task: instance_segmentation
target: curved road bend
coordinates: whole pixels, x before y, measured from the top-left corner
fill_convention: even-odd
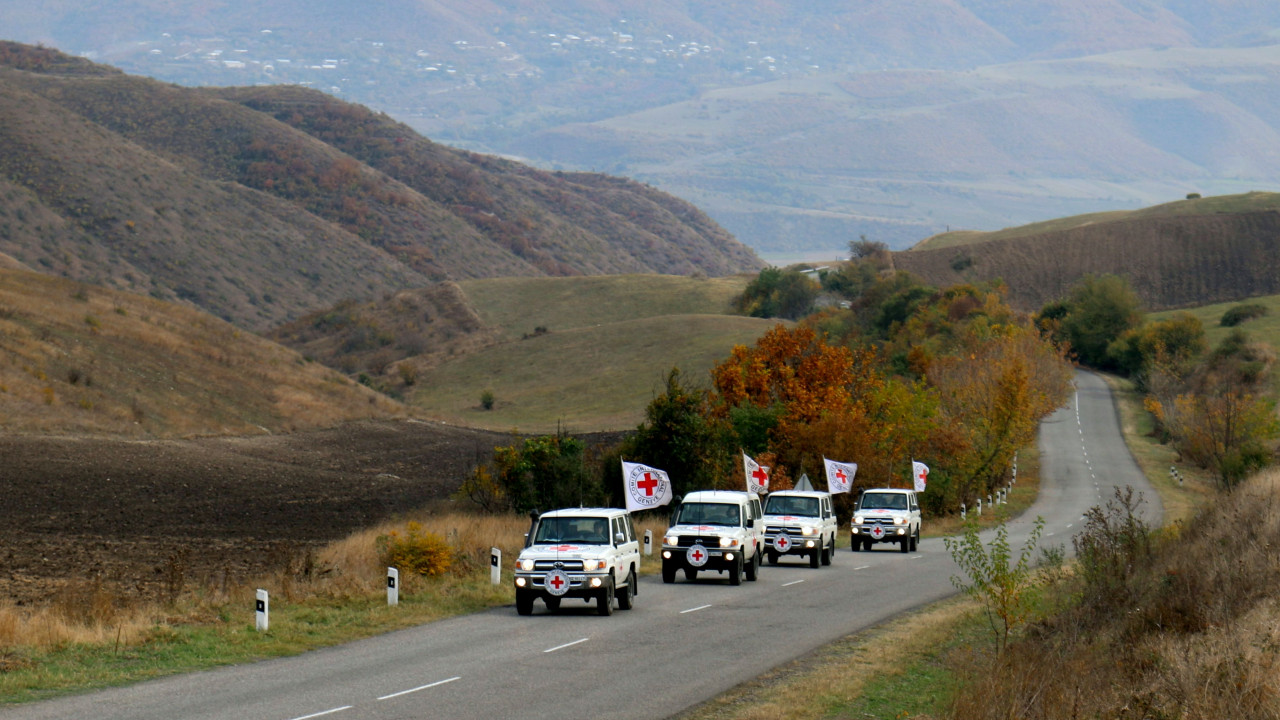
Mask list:
[[[511,606],[447,620],[294,657],[189,674],[45,702],[0,709],[0,720],[92,718],[128,720],[206,720],[227,718],[264,720],[547,717],[564,718],[658,718],[670,716],[833,640],[880,623],[901,612],[954,594],[950,578],[957,570],[939,538],[923,541],[917,554],[885,549],[853,553],[846,535],[831,566],[814,570],[799,561],[762,569],[759,581],[732,587],[718,578],[665,585],[656,577],[642,578],[635,609],[600,618],[585,604],[567,600],[561,615],[547,615],[539,602],[532,617],[518,617]],[[1037,514],[1046,518],[1044,544],[1066,544],[1088,508],[1106,501],[1115,486],[1134,485],[1153,505],[1151,518],[1159,518],[1158,502],[1122,441],[1109,391],[1099,377],[1081,372],[1071,402],[1044,422],[1041,433],[1042,494],[1027,517],[1010,523],[1010,542],[1020,548]]]

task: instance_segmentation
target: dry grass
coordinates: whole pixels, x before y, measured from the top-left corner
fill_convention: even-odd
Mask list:
[[[1150,556],[1132,558],[1119,586],[1101,592],[1095,587],[1068,586],[1067,591],[1081,598],[1079,603],[1039,624],[995,663],[979,658],[969,664],[966,688],[957,698],[951,717],[965,719],[1047,718],[1280,718],[1280,634],[1274,621],[1280,608],[1280,563],[1276,562],[1273,548],[1280,546],[1280,470],[1261,474],[1199,513],[1184,531],[1161,534]]]
[[[17,270],[0,270],[0,428],[10,432],[103,433],[116,435],[177,437],[204,434],[253,434],[330,426],[346,420],[403,416],[404,407],[282,347],[198,311],[144,297]]]

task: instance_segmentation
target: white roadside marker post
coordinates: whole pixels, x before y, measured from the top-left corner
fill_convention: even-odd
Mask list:
[[[501,583],[501,550],[494,546],[491,550],[491,583],[497,585]]]
[[[645,556],[651,556],[653,548],[652,541],[652,530],[646,530],[644,536],[643,545],[644,543],[644,552]]]
[[[962,502],[961,507],[961,512],[960,514],[963,522],[966,518],[966,504]]]
[[[982,512],[982,498],[979,497],[977,500],[976,511],[978,516],[981,516]]]
[[[389,606],[393,606],[398,605],[399,572],[397,568],[387,567],[387,602]]]
[[[266,632],[269,627],[269,599],[268,592],[263,589],[257,589],[256,594],[256,630],[259,632]]]

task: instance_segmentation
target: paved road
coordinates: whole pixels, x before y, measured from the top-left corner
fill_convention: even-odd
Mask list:
[[[656,577],[642,578],[635,609],[600,618],[592,606],[568,600],[560,615],[547,615],[539,602],[533,617],[520,617],[509,607],[435,623],[297,657],[182,676],[0,711],[0,720],[25,720],[87,717],[138,720],[202,720],[220,718],[279,720],[376,718],[665,718],[835,639],[882,622],[903,611],[951,595],[955,568],[940,539],[923,540],[918,553],[904,554],[890,549],[851,553],[846,537],[831,567],[813,569],[799,562],[761,569],[760,580],[735,587],[714,579],[665,585]],[[1011,543],[1020,548],[1036,514],[1046,519],[1044,544],[1069,544],[1085,510],[1108,499],[1114,486],[1132,485],[1152,500],[1150,520],[1159,518],[1158,504],[1119,436],[1116,414],[1104,383],[1094,375],[1079,374],[1077,395],[1041,427],[1042,494],[1028,516],[1009,525]]]

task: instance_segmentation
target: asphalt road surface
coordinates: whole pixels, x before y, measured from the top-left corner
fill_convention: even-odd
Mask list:
[[[801,560],[762,568],[759,580],[732,587],[716,573],[666,586],[654,576],[641,578],[635,609],[597,617],[594,605],[567,599],[560,614],[550,615],[539,601],[532,617],[519,617],[512,606],[448,620],[295,657],[186,675],[61,699],[0,710],[0,719],[103,718],[150,720],[260,719],[264,720],[446,718],[660,718],[670,716],[828,642],[885,621],[902,612],[956,593],[950,578],[958,571],[939,538],[922,540],[917,553],[901,554],[895,546],[881,545],[871,552],[850,552],[846,528],[831,566],[813,569]],[[1008,524],[1014,550],[1021,547],[1038,515],[1046,522],[1041,545],[1069,545],[1086,509],[1112,498],[1112,488],[1130,485],[1145,495],[1148,522],[1159,521],[1160,504],[1123,443],[1109,391],[1099,377],[1081,372],[1070,404],[1044,422],[1041,433],[1041,496],[1028,514]]]

